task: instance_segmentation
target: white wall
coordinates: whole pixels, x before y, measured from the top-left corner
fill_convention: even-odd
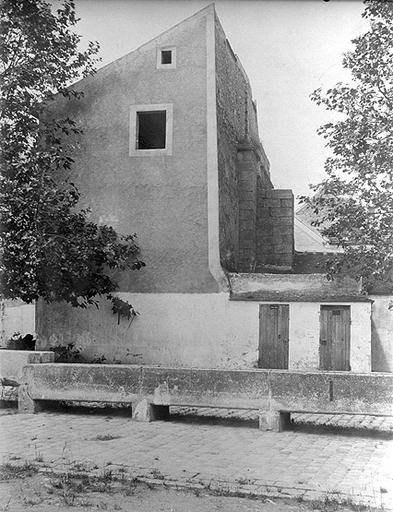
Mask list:
[[[30,334],[34,334],[35,330],[35,304],[27,304],[18,300],[6,300],[0,302],[0,345],[5,347],[6,343],[15,332],[19,332],[23,335],[30,333]]]
[[[74,309],[63,304],[45,305],[45,315],[38,313],[38,324],[39,348],[46,348],[56,345],[65,345],[72,342],[90,357],[105,355],[108,361],[119,360],[124,363],[137,363],[192,367],[251,368],[258,360],[258,303],[229,302],[227,293],[206,294],[152,293],[117,293],[118,296],[132,304],[139,314],[130,325],[126,319],[122,319],[118,325],[117,317],[110,312],[110,303],[101,300],[99,311],[93,307],[84,310]]]
[[[291,369],[319,369],[319,343],[320,331],[319,320],[321,303],[316,302],[304,303],[290,303],[290,324],[289,363]],[[349,305],[351,309],[350,354],[350,362],[351,370],[355,372],[371,372],[371,303],[365,302],[360,303],[340,303],[340,305]],[[329,305],[329,303],[325,303],[322,305]],[[336,302],[331,305],[338,305]]]
[[[230,301],[227,293],[207,294],[144,294],[118,293],[121,298],[131,303],[140,314],[131,324],[123,319],[118,326],[116,316],[108,316],[109,305],[102,304],[98,311],[94,308],[82,311],[75,311],[68,317],[64,306],[59,307],[58,316],[55,307],[46,320],[46,331],[50,331],[49,344],[53,345],[73,342],[91,357],[105,355],[108,361],[115,360],[131,363],[156,364],[172,366],[219,368],[251,368],[257,366],[259,337],[259,305],[263,302],[251,301]],[[290,306],[290,324],[289,361],[290,369],[319,369],[319,319],[320,303],[308,303],[292,302]],[[351,303],[352,324],[351,331],[351,371],[370,372],[371,340],[370,303]],[[44,343],[40,348],[48,348]]]

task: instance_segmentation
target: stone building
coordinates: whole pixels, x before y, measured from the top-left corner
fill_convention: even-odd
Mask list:
[[[84,91],[84,98],[77,103],[57,104],[82,125],[85,134],[74,157],[73,178],[81,192],[82,207],[90,207],[95,221],[110,224],[120,233],[136,232],[146,266],[142,271],[122,274],[118,295],[133,304],[139,314],[132,323],[122,320],[119,326],[108,302],[101,300],[100,309],[77,310],[62,304],[37,304],[37,331],[41,348],[73,342],[91,357],[104,355],[110,361],[192,367],[245,368],[258,367],[371,371],[370,301],[362,296],[356,283],[348,281],[331,283],[319,274],[294,274],[294,204],[292,191],[274,189],[270,177],[268,160],[258,135],[257,110],[247,75],[226,37],[215,12],[214,5],[210,5],[139,48],[78,83],[76,87]]]

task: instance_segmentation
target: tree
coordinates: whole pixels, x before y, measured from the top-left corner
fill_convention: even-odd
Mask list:
[[[137,258],[138,248],[134,235],[121,236],[110,226],[96,224],[88,219],[88,210],[77,210],[80,194],[70,178],[75,143],[82,134],[81,128],[69,117],[59,118],[48,114],[57,98],[79,99],[84,95],[70,84],[93,73],[97,61],[98,43],[89,43],[85,51],[78,50],[81,37],[72,31],[77,22],[73,0],[65,0],[55,12],[46,0],[2,0],[0,8],[0,27],[1,173],[0,189],[1,215],[0,247],[1,255],[0,279],[2,294],[5,298],[18,298],[28,302],[42,298],[48,302],[64,300],[74,306],[84,307],[88,304],[96,303],[95,296],[104,294],[112,300],[116,312],[125,305],[111,295],[117,288],[113,274],[120,270],[141,268],[145,264]],[[127,305],[128,313],[133,312],[132,306]]]
[[[324,93],[319,88],[311,96],[312,101],[340,114],[338,122],[325,124],[318,131],[327,141],[327,145],[332,151],[325,164],[326,178],[320,183],[311,187],[315,193],[312,198],[303,198],[311,207],[316,218],[314,224],[321,227],[322,234],[344,249],[344,255],[331,261],[328,269],[330,274],[345,273],[357,278],[362,277],[365,289],[370,289],[377,280],[391,278],[393,265],[393,57],[393,5],[387,1],[366,0],[363,16],[369,23],[369,30],[352,41],[354,48],[344,56],[343,66],[351,72],[352,82],[348,84],[339,83]]]

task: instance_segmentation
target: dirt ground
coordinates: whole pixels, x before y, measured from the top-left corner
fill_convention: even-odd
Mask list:
[[[200,489],[186,491],[154,486],[138,482],[116,482],[92,481],[87,478],[78,478],[65,475],[55,476],[38,473],[26,467],[21,471],[13,474],[2,471],[0,483],[0,512],[7,512],[54,512],[83,512],[96,510],[134,512],[214,512],[218,511],[235,512],[330,512],[339,510],[343,512],[351,510],[334,503],[294,503],[279,500],[273,501],[265,498],[257,499],[212,495]]]

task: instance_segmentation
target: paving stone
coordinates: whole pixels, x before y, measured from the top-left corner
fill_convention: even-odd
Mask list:
[[[262,432],[248,425],[216,424],[211,425],[178,421],[143,423],[134,422],[128,417],[113,417],[109,419],[101,415],[44,412],[37,415],[22,415],[12,414],[0,415],[0,459],[5,462],[16,456],[24,460],[34,460],[43,457],[44,463],[54,468],[69,468],[75,462],[93,467],[98,466],[97,471],[122,466],[127,467],[132,474],[139,473],[147,477],[156,471],[169,481],[186,482],[210,481],[219,486],[224,481],[227,489],[244,488],[244,492],[266,493],[274,497],[281,492],[292,497],[304,494],[303,499],[315,494],[320,498],[336,490],[343,496],[354,495],[357,500],[374,503],[383,501],[385,508],[393,507],[393,481],[391,471],[393,451],[392,439],[378,439],[364,435],[358,437],[333,433],[311,433],[300,431],[277,433]],[[387,491],[381,494],[381,488]]]

